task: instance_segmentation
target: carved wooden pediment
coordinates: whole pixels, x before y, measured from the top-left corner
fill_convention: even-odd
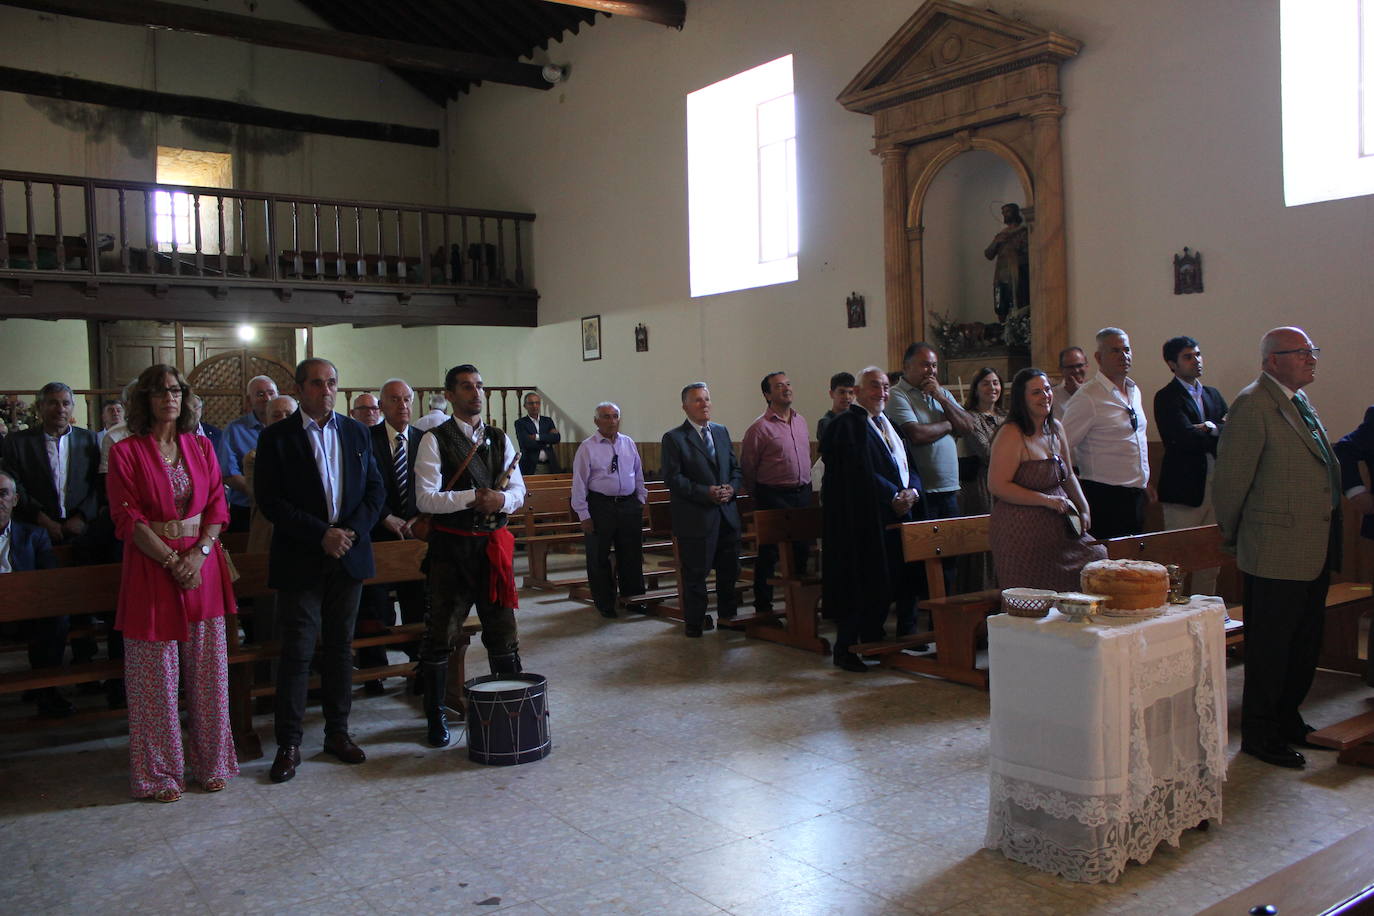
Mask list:
[[[1053,59],[1064,60],[1075,55],[1081,45],[1073,39],[949,0],[928,0],[894,35],[838,96],[838,102],[851,111],[870,113],[954,86]]]

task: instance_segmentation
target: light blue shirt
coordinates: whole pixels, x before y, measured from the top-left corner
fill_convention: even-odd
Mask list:
[[[227,477],[243,475],[242,462],[245,455],[257,447],[260,432],[266,427],[256,419],[255,413],[250,412],[230,422],[224,429],[217,450],[217,456],[223,476]],[[252,507],[251,495],[229,487],[228,492],[228,500],[231,505],[243,507]]]
[[[329,509],[328,521],[332,525],[338,522],[340,515],[342,475],[341,470],[341,444],[337,414],[331,412],[327,421],[321,426],[301,410],[303,425],[310,443]]]

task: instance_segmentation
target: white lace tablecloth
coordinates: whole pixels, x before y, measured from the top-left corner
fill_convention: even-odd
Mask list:
[[[1129,859],[1146,863],[1161,840],[1177,845],[1181,832],[1206,819],[1221,820],[1226,726],[1223,603],[1220,598],[1194,595],[1189,604],[1172,606],[1161,616],[1137,621],[1100,618],[1093,624],[1071,623],[1056,611],[1041,620],[998,615],[988,619],[991,702],[990,800],[986,845],[1017,861],[1088,884],[1118,879]]]

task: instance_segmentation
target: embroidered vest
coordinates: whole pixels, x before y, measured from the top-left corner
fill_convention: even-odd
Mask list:
[[[461,476],[451,489],[456,491],[492,487],[505,469],[505,454],[506,436],[502,430],[486,425],[483,430],[484,437],[481,443],[476,445],[460,430],[456,421],[451,419],[432,429],[439,450],[441,479],[444,484],[463,463],[475,447],[479,452],[467,466]],[[432,521],[437,526],[459,530],[492,530],[506,526],[507,517],[505,513],[486,515],[469,508],[462,511],[433,516]]]

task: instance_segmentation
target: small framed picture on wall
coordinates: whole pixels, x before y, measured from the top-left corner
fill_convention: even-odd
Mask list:
[[[601,338],[600,315],[596,315],[581,318],[582,357],[583,361],[600,359],[602,355],[601,346]]]

